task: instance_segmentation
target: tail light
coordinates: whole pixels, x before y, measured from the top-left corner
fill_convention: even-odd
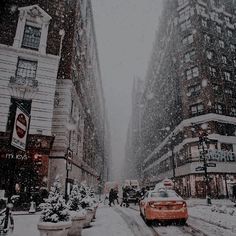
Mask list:
[[[149,202],[149,206],[153,208],[155,208],[155,204],[154,206],[155,202],[154,201],[150,201],[152,202]]]

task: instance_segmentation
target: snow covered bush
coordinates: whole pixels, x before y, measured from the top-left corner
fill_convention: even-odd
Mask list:
[[[92,208],[96,206],[97,202],[95,198],[95,195],[93,189],[87,186],[86,183],[82,183],[80,187],[80,193],[82,198],[81,203],[82,208]]]
[[[79,189],[78,184],[74,184],[72,188],[72,190],[70,194],[68,204],[69,210],[74,211],[78,211],[82,210],[81,203],[82,199],[81,194]]]
[[[49,193],[48,199],[45,200],[46,203],[44,204],[43,209],[41,216],[41,221],[46,222],[50,222],[55,223],[63,221],[68,221],[70,220],[69,215],[69,213],[67,205],[66,206],[65,201],[61,192],[61,188],[62,188],[59,177],[57,176],[53,185]]]

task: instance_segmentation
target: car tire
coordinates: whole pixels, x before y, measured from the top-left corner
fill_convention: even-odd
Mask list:
[[[146,217],[146,215],[144,211],[144,216],[143,216],[146,224],[147,226],[151,226],[152,224],[152,220],[148,220]]]
[[[179,221],[179,225],[183,226],[186,225],[186,219],[182,219]]]
[[[139,211],[141,217],[143,217],[143,215],[141,209]]]

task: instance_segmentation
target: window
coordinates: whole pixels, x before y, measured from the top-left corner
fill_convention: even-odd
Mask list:
[[[211,39],[209,35],[208,34],[204,34],[204,41],[207,43],[211,43]]]
[[[213,58],[213,52],[211,51],[206,51],[206,55],[209,60],[212,60]]]
[[[190,7],[185,7],[187,8],[182,8],[184,9],[179,12],[179,17],[180,19],[178,20],[182,21],[187,20],[190,16]]]
[[[212,77],[216,77],[216,68],[212,67],[209,67],[210,74]]]
[[[191,111],[192,116],[193,115],[200,114],[203,112],[204,108],[202,103],[198,103],[200,104],[196,104],[190,107]]]
[[[19,59],[18,61],[16,73],[16,77],[28,78],[35,79],[36,75],[37,66],[37,62],[35,61],[31,61],[23,59]]]
[[[195,51],[192,51],[185,53],[184,58],[184,60],[186,63],[190,61],[195,54]]]
[[[225,71],[224,70],[223,75],[225,80],[227,81],[231,81],[231,74],[229,72]]]
[[[188,87],[188,92],[189,96],[191,96],[198,95],[201,89],[201,88],[200,84],[199,84],[192,86]]]
[[[71,103],[70,115],[73,116],[74,112],[74,100],[72,98]]]
[[[213,90],[218,91],[219,87],[217,84],[213,84],[212,86]]]
[[[221,59],[223,64],[227,64],[227,57],[223,55],[222,55]]]
[[[212,12],[211,15],[212,13],[212,17],[214,20],[218,20],[219,18],[219,16],[217,12]]]
[[[37,50],[41,53],[44,54],[46,53],[47,42],[48,30],[51,18],[51,16],[45,11],[37,5],[33,5],[27,6],[17,8],[19,11],[19,15],[13,45],[14,48],[21,48],[21,47],[30,49]],[[40,36],[43,35],[43,37]]]
[[[217,32],[220,34],[222,33],[221,27],[218,25],[216,27]]]
[[[190,35],[186,37],[182,40],[183,45],[188,45],[192,43],[193,43],[193,35]]]
[[[189,2],[189,0],[178,0],[178,5],[181,6]]]
[[[40,43],[41,32],[41,28],[34,27],[26,24],[25,26],[24,35],[23,33],[22,47],[27,48],[35,49],[38,50]]]
[[[235,52],[236,48],[236,46],[233,44],[230,45],[231,52]]]
[[[228,37],[232,37],[233,35],[232,31],[230,30],[228,30],[227,33]]]
[[[206,14],[206,10],[205,7],[199,5],[197,9],[200,14]]]
[[[233,59],[233,64],[235,68],[236,66],[236,59]]]
[[[215,111],[216,113],[221,114],[222,114],[223,108],[221,104],[218,103],[214,105]]]
[[[226,23],[230,23],[231,22],[229,17],[227,16],[224,17]]]
[[[203,27],[207,27],[207,21],[203,19],[202,20],[201,22]]]
[[[234,94],[232,93],[234,92],[230,89],[225,89],[224,93],[225,91],[225,94],[230,95]]]
[[[223,48],[225,47],[224,42],[225,41],[219,40],[219,45],[222,49]]]
[[[199,150],[198,146],[191,146],[190,149],[190,154],[192,159],[195,158],[199,157]]]
[[[186,71],[186,76],[188,81],[189,80],[195,77],[198,77],[199,76],[199,72],[198,67],[194,67]]]
[[[180,25],[181,31],[183,31],[189,29],[191,26],[191,22],[189,18],[188,20],[187,20]]]
[[[236,116],[236,107],[231,107],[230,115],[235,116]]]

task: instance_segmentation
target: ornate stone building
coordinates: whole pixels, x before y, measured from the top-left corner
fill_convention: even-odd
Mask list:
[[[109,130],[103,93],[92,11],[91,1],[74,0],[70,1],[48,1],[32,0],[20,1],[4,1],[1,9],[0,28],[1,32],[0,39],[0,139],[1,172],[0,189],[8,189],[12,180],[12,162],[14,162],[15,168],[14,184],[17,184],[18,191],[35,191],[40,188],[49,186],[57,174],[61,175],[64,182],[66,178],[66,156],[68,149],[72,151],[73,155],[71,162],[72,170],[68,172],[68,183],[72,182],[74,179],[85,180],[91,185],[95,185],[99,176],[103,179],[107,178],[108,168],[108,161],[110,157]],[[31,118],[26,150],[13,149],[10,143],[16,108],[19,106],[29,113]],[[31,169],[36,179],[28,184],[30,176],[26,176]]]

